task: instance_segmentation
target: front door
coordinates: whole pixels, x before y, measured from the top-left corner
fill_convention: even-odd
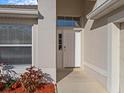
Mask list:
[[[64,29],[63,32],[63,66],[66,67],[75,67],[75,33],[73,29]]]
[[[75,67],[75,31],[71,28],[57,28],[57,68],[60,69],[64,68],[65,67]]]

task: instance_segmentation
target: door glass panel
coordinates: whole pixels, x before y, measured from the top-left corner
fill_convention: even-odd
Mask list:
[[[59,50],[62,50],[62,34],[59,34],[58,38],[59,40],[58,39],[58,44]]]

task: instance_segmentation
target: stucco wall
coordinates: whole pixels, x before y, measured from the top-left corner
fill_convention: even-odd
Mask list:
[[[107,61],[108,59],[107,60],[108,55],[107,57],[108,50],[107,52],[108,44],[107,46],[108,42],[107,40],[108,38],[108,31],[107,33],[108,29],[107,30],[108,25],[106,24],[107,25],[100,24],[102,25],[98,25],[102,22],[102,19],[100,19],[96,21],[92,24],[92,28],[90,29],[89,30],[90,26],[89,28],[90,25],[85,28],[84,33],[84,60],[85,70],[90,73],[92,73],[92,76],[98,79],[101,83],[102,85],[103,83],[103,86],[107,88],[107,75],[106,77],[107,73],[108,65]]]
[[[104,27],[100,27],[96,29],[85,32],[85,40],[84,38],[85,42],[85,60],[86,62],[90,62],[90,64],[92,64],[102,69],[107,70],[107,26],[102,26]]]
[[[116,21],[123,17],[123,7],[121,7],[98,19],[93,22],[92,20],[89,24],[87,20],[87,24],[85,25],[84,36],[84,58],[85,70],[91,74],[94,77],[102,83],[105,88],[109,90],[110,93],[118,93],[119,89],[119,36],[120,34],[119,25],[114,23],[118,22]]]

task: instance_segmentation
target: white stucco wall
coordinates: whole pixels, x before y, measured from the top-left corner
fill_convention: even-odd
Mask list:
[[[119,37],[120,33],[119,26],[116,24],[112,23],[108,23],[109,18],[108,17],[104,17],[102,18],[97,20],[93,22],[92,28],[88,27],[90,26],[88,23],[85,29],[84,36],[84,67],[85,71],[89,73],[90,75],[96,79],[111,93],[118,93],[119,91]]]
[[[120,7],[120,8],[100,18],[95,20],[93,24],[92,21],[88,23],[88,20],[87,23],[85,26],[84,39],[84,61],[85,67],[84,65],[85,70],[98,80],[99,80],[104,87],[111,93],[119,93],[119,61],[120,63],[119,56],[120,58],[119,49],[119,43],[120,43],[119,39],[120,35],[120,30],[119,25],[115,22],[121,18],[122,18],[123,14],[123,7]]]
[[[38,7],[40,19],[39,17],[38,21],[38,25],[37,42],[37,62],[35,64],[46,72],[51,75],[54,80],[56,80],[56,0],[38,0]],[[43,18],[42,16],[43,14]]]
[[[85,30],[84,35],[84,60],[85,70],[89,72],[90,73],[92,73],[93,77],[97,78],[103,85],[103,86],[107,88],[107,68],[108,70],[107,55],[108,51],[107,50],[108,46],[107,45],[108,43],[107,38],[108,40],[107,35],[107,30],[108,32],[107,28],[108,26],[106,25],[101,26],[96,28],[93,28],[93,30]]]
[[[84,38],[85,42],[85,60],[86,62],[90,62],[90,64],[92,64],[102,69],[107,70],[107,26],[102,26],[104,27],[100,27],[96,29],[90,31],[86,31],[85,34],[85,40]]]

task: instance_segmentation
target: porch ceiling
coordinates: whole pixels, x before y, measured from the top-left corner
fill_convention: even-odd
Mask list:
[[[64,16],[75,17],[79,17],[86,14],[84,13],[87,11],[86,7],[87,9],[87,4],[89,7],[90,3],[91,5],[93,1],[94,2],[97,0],[57,0],[57,16]],[[86,3],[88,2],[89,4]]]
[[[78,17],[82,15],[83,15],[84,9],[84,1],[86,0],[57,0],[57,16],[65,16]]]

